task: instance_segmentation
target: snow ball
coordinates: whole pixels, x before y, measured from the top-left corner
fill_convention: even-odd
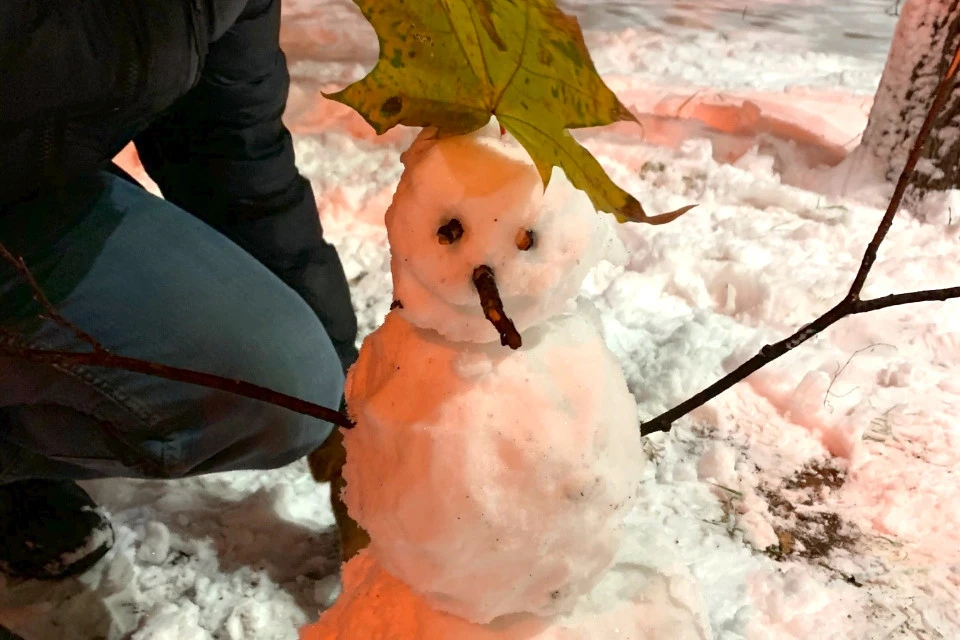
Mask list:
[[[596,211],[587,195],[573,186],[560,169],[555,169],[545,191],[538,171],[524,149],[514,140],[502,135],[493,120],[491,125],[471,135],[437,138],[432,130],[424,130],[403,157],[405,169],[386,217],[391,252],[395,299],[402,304],[402,314],[416,325],[438,331],[452,341],[495,342],[499,334],[485,318],[472,278],[474,270],[484,264],[493,270],[505,310],[520,332],[569,309],[590,269],[605,258],[622,261],[624,250],[614,230],[613,217]]]
[[[164,563],[170,552],[171,536],[169,529],[162,522],[151,522],[147,524],[144,536],[141,545],[137,552],[137,560],[146,564],[159,565]]]
[[[394,310],[382,326],[365,340],[359,360],[348,376],[346,395],[357,428],[345,432],[345,500],[351,515],[372,535],[371,549],[385,568],[428,599],[432,606],[481,623],[516,611],[549,614],[568,609],[576,598],[590,590],[613,559],[621,539],[623,520],[635,501],[645,457],[642,448],[636,409],[618,364],[587,319],[564,315],[531,330],[523,347],[515,352],[495,344],[450,343],[431,331],[416,328]]]

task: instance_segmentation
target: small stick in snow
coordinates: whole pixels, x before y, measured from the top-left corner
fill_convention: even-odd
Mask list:
[[[501,344],[515,350],[522,346],[522,339],[514,324],[504,311],[493,270],[489,266],[483,265],[473,271],[473,283],[478,292],[485,317],[494,325],[500,335]]]
[[[859,387],[855,387],[850,391],[842,395],[833,393],[832,390],[841,375],[858,355],[879,347],[887,347],[897,351],[897,346],[885,343],[875,343],[862,348],[855,351],[851,354],[843,365],[839,365],[837,371],[833,376],[825,392],[823,402],[823,406],[829,408],[832,412],[833,408],[829,406],[829,399],[832,397],[843,398]]]

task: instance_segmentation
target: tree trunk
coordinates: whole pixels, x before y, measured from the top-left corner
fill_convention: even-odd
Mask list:
[[[895,180],[903,168],[911,146],[919,131],[938,83],[948,69],[960,40],[960,0],[907,0],[903,6],[885,67],[859,151],[874,156],[888,181]],[[954,89],[936,120],[915,175],[907,201],[916,203],[928,192],[960,188],[960,91]]]

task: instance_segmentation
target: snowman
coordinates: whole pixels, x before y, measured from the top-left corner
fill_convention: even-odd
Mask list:
[[[546,189],[527,153],[494,122],[466,136],[440,137],[425,129],[402,157],[405,169],[386,217],[395,301],[382,326],[367,337],[347,381],[346,398],[356,428],[345,432],[344,500],[351,516],[369,533],[370,545],[344,567],[344,592],[336,606],[301,637],[320,640],[406,640],[582,637],[556,632],[573,612],[590,607],[591,593],[607,578],[622,543],[624,520],[638,498],[640,471],[644,463],[636,407],[617,362],[587,314],[580,313],[575,300],[588,271],[602,259],[622,260],[625,253],[608,218],[597,213],[587,197],[556,168]]]

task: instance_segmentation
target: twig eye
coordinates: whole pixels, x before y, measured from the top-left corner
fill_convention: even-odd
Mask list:
[[[452,218],[437,229],[437,234],[438,242],[442,245],[449,245],[454,243],[462,237],[464,233],[464,229],[460,221],[456,218]]]
[[[517,248],[523,251],[528,251],[534,247],[536,240],[536,235],[534,231],[529,229],[521,229],[518,233],[515,240]]]

